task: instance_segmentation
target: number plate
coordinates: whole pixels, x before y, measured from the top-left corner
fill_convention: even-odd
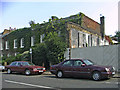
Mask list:
[[[115,72],[112,72],[112,74],[115,74]]]
[[[38,72],[42,72],[44,71],[40,71]]]

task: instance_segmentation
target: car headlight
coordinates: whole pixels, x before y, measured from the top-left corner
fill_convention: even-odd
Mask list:
[[[45,70],[45,68],[42,69]]]
[[[105,68],[105,69],[107,72],[110,71],[108,68]]]
[[[1,68],[4,69],[5,69],[5,67]]]

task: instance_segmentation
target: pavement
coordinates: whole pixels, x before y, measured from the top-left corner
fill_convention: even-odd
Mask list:
[[[50,71],[46,71],[42,74],[45,75],[51,75],[51,72]]]

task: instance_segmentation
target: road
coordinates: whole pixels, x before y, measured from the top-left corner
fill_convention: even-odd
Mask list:
[[[56,78],[56,76],[51,74],[35,75],[26,76],[21,74],[15,73],[11,74],[7,74],[5,71],[3,74],[2,72],[2,88],[38,88],[53,89],[69,88],[118,88],[118,78],[115,77],[110,79],[99,81],[95,81],[88,79],[74,78],[70,77],[64,78]]]

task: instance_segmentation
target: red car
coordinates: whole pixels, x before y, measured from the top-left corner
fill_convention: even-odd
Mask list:
[[[72,59],[70,60],[66,60],[56,65],[52,65],[50,69],[50,71],[53,75],[54,74],[59,78],[66,76],[85,77],[92,78],[92,79],[97,81],[98,80],[102,80],[100,79],[112,77],[115,73],[115,68],[111,66],[103,66],[95,65],[91,60],[85,59]]]
[[[40,66],[36,66],[32,63],[25,61],[14,61],[16,62],[12,62],[10,65],[6,66],[5,67],[5,71],[6,69],[8,74],[9,74],[13,72],[18,72],[23,73],[27,75],[34,74],[41,74],[46,71],[45,68],[45,67]]]

